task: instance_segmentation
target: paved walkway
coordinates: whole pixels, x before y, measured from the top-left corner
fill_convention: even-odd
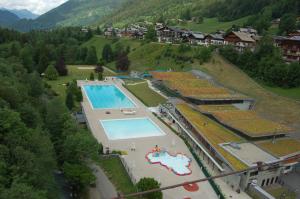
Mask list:
[[[107,177],[101,168],[95,164],[91,164],[89,167],[92,169],[94,174],[96,178],[96,187],[90,188],[89,195],[90,193],[90,199],[110,199],[117,196],[117,192],[114,186]]]
[[[107,82],[85,81],[78,81],[79,86],[95,84],[114,84],[128,97],[136,104],[135,115],[126,115],[118,109],[113,109],[109,110],[110,114],[107,114],[107,110],[93,109],[90,104],[84,91],[83,94],[83,99],[82,106],[88,122],[88,126],[96,139],[103,144],[104,148],[108,147],[111,149],[127,151],[128,155],[123,156],[124,162],[128,170],[130,175],[134,182],[138,182],[142,177],[152,177],[161,183],[162,186],[166,186],[178,183],[181,183],[194,180],[205,177],[192,155],[183,141],[176,135],[172,131],[150,112],[148,108],[126,89],[122,86],[120,82],[116,80],[108,80]],[[119,119],[140,118],[144,118],[146,117],[150,119],[166,134],[164,136],[119,140],[109,140],[103,128],[100,124],[99,120]],[[166,148],[169,153],[174,154],[178,152],[185,154],[192,159],[191,166],[192,174],[187,176],[178,176],[171,171],[160,165],[149,164],[145,157],[146,154],[152,150],[155,145],[156,145]],[[199,184],[200,189],[195,192],[188,192],[182,187],[163,191],[163,195],[165,199],[182,199],[188,197],[192,199],[216,199],[218,198],[214,191],[208,182],[203,182]],[[136,150],[132,151],[130,150],[134,144]]]

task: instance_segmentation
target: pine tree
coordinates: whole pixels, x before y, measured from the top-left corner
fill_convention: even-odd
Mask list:
[[[130,62],[126,53],[120,53],[118,56],[116,66],[117,70],[124,72],[128,71],[129,70]]]
[[[58,73],[55,67],[52,65],[52,64],[48,66],[45,72],[45,77],[49,80],[55,80],[57,79],[59,74]]]
[[[62,55],[56,63],[55,67],[57,71],[60,76],[66,76],[68,75],[68,71],[66,66],[65,64],[65,60],[63,56]]]
[[[94,79],[94,73],[92,73],[94,72],[90,73],[90,80],[93,81]]]
[[[103,48],[102,55],[103,60],[108,63],[112,61],[113,59],[113,52],[110,44],[106,44]]]
[[[74,106],[74,101],[73,94],[71,92],[67,92],[66,101],[66,105],[69,110],[72,110]]]

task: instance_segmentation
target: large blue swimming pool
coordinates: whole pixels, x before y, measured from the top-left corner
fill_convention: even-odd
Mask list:
[[[100,120],[100,122],[105,131],[106,134],[109,139],[110,140],[129,139],[138,138],[149,137],[158,136],[162,136],[166,134],[153,122],[153,121],[148,118],[136,118],[132,119],[124,119],[104,120]]]
[[[91,104],[94,109],[111,109],[130,108],[135,108],[135,104],[121,91],[115,86],[113,85],[84,85],[83,88]]]

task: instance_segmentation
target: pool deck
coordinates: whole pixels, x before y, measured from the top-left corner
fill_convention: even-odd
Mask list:
[[[133,115],[126,115],[119,109],[92,109],[88,99],[84,91],[82,106],[87,119],[89,128],[96,139],[103,144],[104,147],[108,147],[112,150],[122,150],[127,151],[128,155],[123,156],[124,163],[125,163],[133,180],[137,182],[144,177],[152,177],[161,183],[162,186],[166,186],[193,180],[205,177],[189,150],[182,140],[157,118],[153,115],[151,111],[125,88],[124,88],[119,80],[111,80],[111,79],[105,82],[101,81],[78,81],[78,86],[89,85],[98,85],[113,84],[119,88],[122,92],[134,102],[138,107],[131,109],[137,112]],[[100,124],[99,120],[119,119],[140,118],[144,118],[147,117],[157,124],[166,135],[162,136],[154,137],[141,138],[121,140],[109,140]],[[183,153],[192,159],[190,168],[193,174],[185,176],[179,176],[168,170],[164,167],[158,164],[149,164],[145,157],[145,155],[153,149],[155,145],[166,149],[170,154]],[[188,192],[182,187],[174,189],[163,191],[163,198],[168,199],[183,199],[188,196],[192,199],[202,199],[218,198],[214,191],[208,182],[199,183],[200,189],[196,192]],[[130,151],[134,145],[135,151]],[[105,114],[108,110],[111,114]]]

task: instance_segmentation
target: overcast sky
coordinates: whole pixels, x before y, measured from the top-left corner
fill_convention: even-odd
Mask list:
[[[68,0],[0,0],[0,8],[3,7],[9,9],[26,9],[36,14],[42,14],[50,10],[67,1]]]

